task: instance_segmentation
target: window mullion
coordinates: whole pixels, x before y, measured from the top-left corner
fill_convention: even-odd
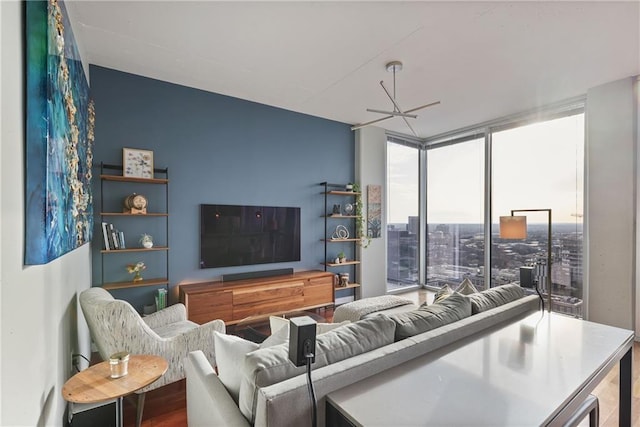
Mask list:
[[[492,239],[491,233],[492,215],[492,195],[491,191],[492,187],[492,135],[488,128],[485,131],[485,136],[484,140],[485,144],[485,161],[484,168],[485,174],[484,178],[485,184],[484,193],[484,239],[485,243],[484,260],[484,288],[487,289],[491,287],[491,263]]]
[[[427,151],[424,147],[420,149],[419,158],[419,177],[420,181],[419,186],[419,270],[419,282],[422,286],[426,286],[427,256],[428,241],[427,224],[427,155]]]

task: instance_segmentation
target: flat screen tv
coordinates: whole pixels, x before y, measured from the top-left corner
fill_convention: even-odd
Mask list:
[[[300,260],[300,207],[278,207],[235,205],[219,205],[201,204],[200,219],[200,268],[212,268],[298,261]]]

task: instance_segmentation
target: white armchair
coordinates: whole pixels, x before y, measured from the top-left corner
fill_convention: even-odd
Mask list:
[[[150,385],[138,391],[136,425],[140,426],[144,404],[144,397],[146,392],[185,378],[184,361],[190,351],[201,350],[212,365],[215,366],[213,331],[225,332],[225,323],[221,320],[216,320],[200,325],[186,319],[186,310],[184,304],[176,304],[143,318],[136,311],[127,301],[115,299],[105,288],[93,287],[82,292],[79,298],[81,308],[88,325],[91,336],[102,359],[107,361],[111,354],[125,350],[131,354],[150,354],[164,357],[168,363],[168,369],[164,376]]]

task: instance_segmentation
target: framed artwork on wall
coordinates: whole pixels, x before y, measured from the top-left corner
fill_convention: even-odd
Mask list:
[[[382,205],[381,187],[380,185],[367,185],[367,235],[371,238],[381,238],[381,209]]]
[[[128,177],[146,178],[150,179],[154,177],[153,157],[153,151],[147,150],[127,148],[123,148],[123,176]]]
[[[87,80],[63,1],[26,1],[26,128],[25,151],[25,244],[24,265],[45,264],[89,242],[93,233],[92,168],[95,114]]]

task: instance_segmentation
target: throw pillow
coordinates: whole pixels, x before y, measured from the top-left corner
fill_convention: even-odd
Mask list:
[[[313,365],[314,370],[322,367],[378,348],[393,342],[394,338],[395,323],[385,316],[380,315],[347,324],[333,330],[317,336],[316,340],[315,361]],[[246,355],[242,369],[243,373],[240,391],[239,404],[240,409],[246,419],[253,423],[259,388],[268,386],[305,373],[306,366],[297,367],[288,359],[288,343],[259,349]]]
[[[241,380],[242,378],[240,374],[242,365],[246,354],[260,348],[260,345],[236,336],[223,334],[214,330],[214,345],[218,370],[218,377],[236,403],[238,402]]]
[[[396,324],[395,337],[395,341],[399,341],[406,338],[431,330],[470,316],[471,314],[471,303],[468,297],[455,292],[452,295],[440,302],[428,306],[424,306],[410,312],[400,313],[389,316]]]
[[[485,290],[468,296],[471,302],[472,314],[476,314],[499,306],[518,299],[524,297],[524,291],[518,284],[508,284]]]
[[[433,303],[437,303],[442,301],[454,293],[453,289],[447,284],[446,284],[437,291],[436,292]],[[422,305],[426,305],[428,304],[424,304]]]
[[[270,316],[269,319],[271,334],[275,333],[282,328],[286,326],[288,327],[289,322],[288,319],[282,317],[276,316]]]
[[[473,284],[468,278],[465,278],[461,283],[456,289],[455,291],[461,294],[465,295],[469,295],[477,293],[478,291]]]

